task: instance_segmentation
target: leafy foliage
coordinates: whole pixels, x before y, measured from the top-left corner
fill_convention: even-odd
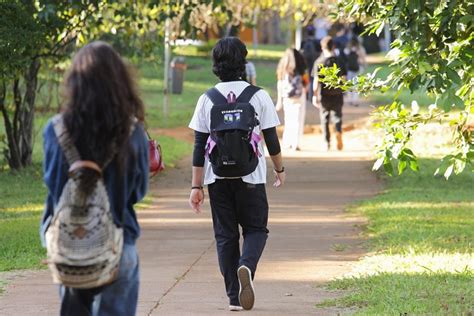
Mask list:
[[[442,114],[455,110],[458,117],[449,121],[453,131],[453,152],[444,159],[440,170],[448,178],[452,172],[459,173],[468,165],[474,170],[474,131],[468,126],[474,112],[473,100],[474,96],[474,64],[474,3],[467,1],[448,0],[438,1],[404,1],[386,0],[382,1],[346,0],[339,5],[339,17],[350,17],[354,19],[367,21],[367,32],[380,34],[386,24],[390,26],[396,38],[388,55],[392,62],[390,66],[391,72],[385,80],[376,79],[375,74],[360,77],[358,82],[339,81],[329,75],[323,81],[342,86],[346,89],[353,89],[366,92],[376,89],[387,90],[393,87],[400,92],[406,87],[412,92],[422,87],[436,97],[436,103],[428,115],[420,115],[416,108],[411,110],[405,105],[396,103],[379,108],[376,113],[385,136],[378,148],[378,160],[374,166],[375,170],[382,166],[390,173],[393,169],[392,163],[398,163],[398,172],[403,172],[408,164],[415,170],[417,165],[416,157],[411,150],[407,148],[413,132],[419,125],[439,120]]]

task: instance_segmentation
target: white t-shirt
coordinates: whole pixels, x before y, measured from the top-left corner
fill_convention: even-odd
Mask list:
[[[262,129],[268,129],[279,125],[280,123],[274,104],[268,93],[262,89],[255,93],[250,102],[254,107],[259,119],[260,125],[254,128],[254,132],[260,135]],[[199,99],[189,126],[193,130],[204,133],[210,133],[210,115],[213,104],[206,94],[202,94]],[[266,183],[266,162],[262,142],[258,144],[259,150],[262,155],[259,160],[256,170],[252,173],[241,178],[244,182],[252,184],[259,184]],[[238,97],[241,93],[249,84],[244,81],[232,81],[230,82],[223,82],[219,83],[215,86],[225,98],[231,91]],[[204,185],[212,184],[216,179],[220,178],[213,173],[212,169],[207,156],[205,160],[204,168],[205,172],[204,177]]]

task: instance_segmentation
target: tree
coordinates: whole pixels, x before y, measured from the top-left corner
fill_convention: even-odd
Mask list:
[[[38,80],[38,75],[42,59],[47,58],[60,58],[66,55],[69,47],[77,38],[77,33],[83,26],[85,21],[98,6],[91,4],[85,4],[80,1],[59,2],[55,1],[15,1],[7,3],[0,3],[0,54],[0,110],[4,121],[7,146],[4,153],[9,165],[13,169],[19,169],[31,164],[33,141],[33,128]]]
[[[390,67],[391,72],[386,80],[377,80],[373,74],[361,77],[358,83],[339,81],[330,70],[326,70],[327,77],[324,81],[340,85],[346,89],[356,89],[363,92],[379,89],[383,91],[394,88],[399,92],[406,87],[412,92],[422,87],[436,98],[436,104],[431,106],[428,113],[419,113],[417,108],[410,109],[396,100],[393,104],[379,107],[376,112],[381,122],[377,124],[384,130],[383,142],[379,145],[374,170],[383,167],[391,174],[396,163],[400,175],[408,167],[414,170],[418,170],[417,157],[409,147],[409,142],[416,128],[423,124],[445,120],[449,114],[453,135],[452,139],[454,146],[452,153],[443,158],[443,162],[437,172],[442,172],[447,179],[453,171],[457,174],[463,171],[467,165],[474,171],[474,133],[467,123],[474,113],[474,63],[474,3],[468,1],[448,0],[419,0],[407,1],[385,0],[380,1],[346,0],[339,5],[338,18],[365,21],[369,33],[380,33],[387,23],[395,34],[396,39],[392,44],[388,57],[392,60]]]

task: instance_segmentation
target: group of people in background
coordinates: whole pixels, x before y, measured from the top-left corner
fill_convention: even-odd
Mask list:
[[[366,53],[359,37],[344,25],[336,27],[334,36],[329,36],[327,31],[329,27],[323,20],[316,19],[315,26],[309,26],[306,31],[306,39],[302,42],[300,50],[290,48],[286,50],[278,64],[276,72],[278,83],[277,111],[283,109],[285,125],[282,142],[284,148],[295,150],[300,150],[304,127],[306,108],[306,100],[310,100],[314,106],[319,108],[322,133],[326,142],[324,146],[327,151],[331,148],[330,122],[331,114],[333,114],[336,132],[336,149],[343,150],[342,131],[342,109],[345,98],[348,105],[358,106],[358,96],[356,92],[344,92],[340,89],[331,89],[319,81],[319,70],[322,66],[331,68],[335,63],[339,69],[338,76],[343,76],[348,80],[357,80],[357,76],[366,68]]]

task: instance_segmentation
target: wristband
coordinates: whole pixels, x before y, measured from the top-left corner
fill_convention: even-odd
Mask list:
[[[203,190],[203,186],[193,186],[192,185],[191,190],[196,189]]]
[[[277,170],[275,169],[273,170],[277,173],[281,173],[285,172],[285,168],[283,166],[281,170]]]

